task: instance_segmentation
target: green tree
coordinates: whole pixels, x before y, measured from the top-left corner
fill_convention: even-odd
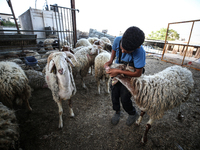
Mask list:
[[[16,26],[15,23],[9,21],[3,22],[5,21],[1,21],[1,25],[3,26],[7,26],[14,27]]]
[[[148,35],[147,39],[160,40],[165,40],[167,29],[166,28],[162,28],[159,30],[155,32],[153,31],[152,30],[151,34]],[[172,41],[180,39],[179,38],[179,34],[177,33],[178,32],[172,29],[169,29],[168,33],[167,40]]]

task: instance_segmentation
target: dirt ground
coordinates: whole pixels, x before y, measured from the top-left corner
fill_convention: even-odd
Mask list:
[[[87,93],[81,86],[80,78],[76,78],[77,94],[72,98],[73,102],[73,108],[75,115],[74,119],[69,117],[69,111],[67,101],[63,101],[63,107],[64,111],[63,115],[64,127],[61,129],[58,128],[58,108],[52,97],[51,91],[48,89],[41,89],[32,92],[32,96],[30,99],[30,104],[33,109],[32,113],[28,113],[24,110],[19,110],[16,112],[20,127],[20,148],[23,150],[133,150],[137,149],[144,150],[169,150],[195,150],[200,149],[200,88],[200,72],[192,69],[190,69],[193,73],[195,83],[195,87],[188,101],[182,104],[182,112],[185,117],[182,121],[177,120],[178,107],[166,112],[163,118],[154,122],[148,134],[148,143],[144,146],[139,143],[145,130],[145,125],[149,118],[146,114],[140,126],[133,125],[129,127],[126,124],[126,120],[128,116],[124,110],[123,115],[118,125],[114,126],[111,123],[110,119],[114,113],[111,102],[110,95],[105,93],[105,86],[103,82],[101,82],[101,95],[97,95],[97,87],[94,76],[89,74],[86,79],[86,85],[89,89]],[[164,62],[159,59],[151,58],[147,58],[146,70],[145,74],[153,74],[160,71],[173,64]],[[136,106],[136,109],[140,112]]]

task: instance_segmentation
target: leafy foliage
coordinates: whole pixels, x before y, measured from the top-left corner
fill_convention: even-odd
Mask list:
[[[167,29],[165,28],[161,28],[160,30],[156,31],[157,32],[152,31],[151,34],[148,35],[147,39],[160,40],[165,40]],[[178,40],[179,38],[179,34],[177,33],[178,32],[172,29],[169,29],[168,32],[167,40],[172,41]]]
[[[1,21],[1,25],[3,26],[7,26],[14,27],[16,26],[15,23],[9,21],[3,22],[5,21]]]

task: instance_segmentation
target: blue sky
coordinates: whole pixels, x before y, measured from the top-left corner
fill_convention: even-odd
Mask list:
[[[76,9],[80,9],[80,12],[76,14],[77,20],[77,29],[83,31],[89,32],[90,27],[91,28],[101,31],[107,29],[109,34],[116,36],[118,36],[120,32],[124,32],[129,26],[137,26],[141,28],[147,36],[152,31],[156,31],[162,28],[167,28],[168,23],[192,20],[196,20],[200,19],[200,0],[118,0],[81,0],[75,0]],[[29,9],[29,7],[35,8],[35,0],[11,0],[14,10],[17,17]],[[64,7],[70,7],[70,0],[47,0],[48,4],[57,4]],[[10,9],[7,4],[6,0],[0,0],[0,13],[11,13]],[[37,0],[37,8],[42,10],[45,0]]]

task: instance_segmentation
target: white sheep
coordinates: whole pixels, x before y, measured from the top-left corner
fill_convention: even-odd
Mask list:
[[[50,50],[52,51],[47,51],[46,53],[42,55],[42,58],[47,58],[50,54],[55,52],[59,52],[59,50]]]
[[[103,42],[111,44],[111,41],[106,37],[101,37],[100,40],[105,41]]]
[[[99,40],[99,38],[95,37],[89,37],[88,40],[91,44],[92,46],[94,43],[94,42]]]
[[[72,50],[74,54],[81,49],[85,47],[88,47],[86,46],[80,46],[76,48],[75,48]]]
[[[43,43],[45,50],[53,50],[53,48],[52,44],[54,43],[55,39],[45,39]]]
[[[33,56],[37,59],[40,59],[41,57],[41,56],[38,52],[31,50],[24,50],[24,53],[26,53],[26,56]]]
[[[47,62],[46,68],[46,72],[45,79],[49,88],[52,92],[52,95],[54,100],[57,104],[59,109],[59,126],[57,127],[62,128],[63,126],[63,122],[62,117],[63,111],[62,104],[62,100],[68,100],[69,103],[68,104],[70,112],[70,116],[73,117],[74,117],[74,113],[72,107],[71,101],[71,97],[76,94],[76,88],[74,80],[72,73],[72,70],[70,64],[73,66],[73,64],[70,58],[73,58],[76,62],[76,59],[73,54],[67,51],[65,52],[56,52],[49,55]]]
[[[77,62],[72,58],[72,61],[74,65],[73,70],[73,74],[75,78],[77,74],[80,74],[82,83],[82,87],[86,89],[87,89],[87,88],[84,81],[84,76],[85,78],[87,74],[89,70],[89,69],[93,64],[94,66],[94,60],[95,58],[99,53],[101,49],[102,51],[101,46],[96,45],[93,45],[85,47],[82,48],[74,54],[76,58]]]
[[[17,146],[19,141],[19,125],[18,125],[14,110],[10,110],[9,108],[5,106],[0,102],[0,148],[1,150],[18,149],[19,147]]]
[[[88,46],[93,45],[87,40],[89,39],[81,38],[83,39],[79,39],[75,45],[76,48],[82,46]]]
[[[132,95],[137,106],[141,109],[141,113],[140,116],[136,122],[137,125],[139,125],[145,112],[151,117],[147,123],[146,129],[141,141],[142,143],[146,143],[147,141],[147,134],[154,120],[162,118],[164,114],[164,112],[175,107],[180,106],[182,102],[184,102],[188,99],[192,89],[193,89],[194,83],[193,76],[190,70],[187,69],[180,66],[175,65],[167,68],[160,72],[153,75],[143,75],[140,77],[132,77],[132,78],[120,75],[116,76],[115,78],[119,80],[124,86],[126,86]],[[179,112],[179,118],[182,112]]]
[[[29,82],[27,77],[24,72],[20,66],[13,62],[6,61],[2,61],[1,63],[0,61],[0,97],[1,97],[0,101],[6,106],[10,108],[14,108],[16,104],[19,105],[25,104],[30,111],[33,109],[30,107],[28,99],[30,98],[31,94],[31,88],[28,83]]]
[[[38,61],[38,65],[40,68],[44,68],[45,67],[47,62],[47,58],[43,58],[36,60]]]
[[[98,93],[100,94],[100,80],[101,80],[105,81],[106,85],[106,93],[110,93],[109,91],[109,87],[110,77],[108,73],[107,75],[105,68],[104,69],[104,64],[110,60],[111,54],[106,51],[102,51],[101,53],[96,56],[95,61],[95,77],[97,84]]]
[[[23,61],[22,60],[18,58],[13,58],[15,59],[9,59],[9,61],[14,62],[18,64],[23,64]]]
[[[42,72],[34,70],[24,70],[25,73],[29,81],[29,84],[32,89],[34,89],[47,88],[47,84],[45,80],[45,76]]]
[[[105,50],[109,52],[111,52],[112,48],[112,47],[111,43],[108,43],[101,39],[98,40],[94,42],[95,45],[99,45],[102,46],[103,50]]]

